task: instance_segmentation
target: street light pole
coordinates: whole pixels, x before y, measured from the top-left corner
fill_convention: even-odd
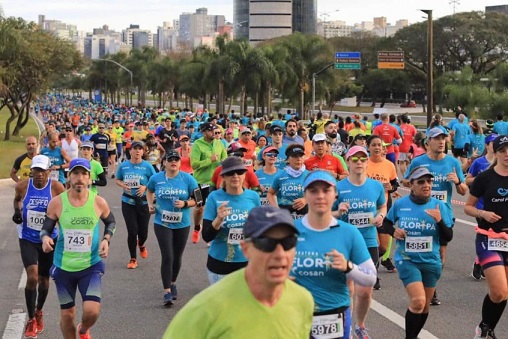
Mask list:
[[[133,75],[132,71],[127,68],[121,64],[113,60],[109,59],[95,59],[98,61],[102,61],[111,62],[115,64],[129,73],[130,77],[130,86],[129,91],[130,105],[132,105],[132,100],[131,91],[133,87]]]
[[[429,126],[432,120],[433,106],[433,25],[432,10],[420,10],[425,13],[426,13],[428,18],[427,27],[427,127]]]
[[[312,116],[316,115],[315,114],[315,104],[316,106],[315,97],[315,80],[317,75],[323,72],[334,65],[334,63],[331,63],[329,64],[317,72],[312,74]]]

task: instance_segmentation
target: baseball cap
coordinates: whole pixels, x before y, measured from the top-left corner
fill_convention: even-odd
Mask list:
[[[65,131],[73,131],[73,128],[68,126],[65,128]]]
[[[179,139],[181,141],[185,139],[189,140],[189,137],[186,135],[181,135]]]
[[[294,225],[293,219],[288,210],[268,205],[264,205],[256,207],[251,210],[243,227],[243,231],[245,238],[259,238],[267,231],[277,226],[284,225],[288,226],[295,234],[299,234],[299,232]]]
[[[103,123],[99,123],[98,126],[98,128],[105,128],[105,124]]]
[[[348,159],[355,154],[360,152],[365,154],[367,157],[369,156],[367,150],[362,146],[352,146],[348,151],[346,155],[346,159]]]
[[[38,168],[44,170],[48,170],[50,166],[50,158],[44,155],[37,155],[32,158],[32,163],[30,168]]]
[[[144,143],[140,141],[135,141],[131,144],[131,148],[139,147],[143,148],[144,147]]]
[[[271,135],[273,133],[279,132],[283,133],[283,129],[279,126],[277,125],[273,125],[270,127],[270,131]]]
[[[86,159],[82,158],[74,158],[76,159],[72,159],[69,166],[69,172],[71,172],[75,169],[79,167],[81,167],[90,172],[91,169],[90,165],[90,161]]]
[[[247,170],[242,159],[238,157],[227,157],[222,163],[222,169],[220,175],[222,176],[228,173],[241,170],[246,171],[248,171]]]
[[[227,151],[228,154],[234,152],[246,152],[247,150],[246,148],[242,146],[239,142],[233,142],[228,146]]]
[[[251,133],[251,130],[248,128],[244,128],[241,132],[241,134],[247,133]]]
[[[181,159],[181,157],[179,153],[175,150],[170,150],[166,153],[165,158],[167,160],[171,158],[176,158]]]
[[[326,141],[327,138],[325,134],[319,133],[320,134],[315,134],[312,139],[312,142],[317,142]]]
[[[270,146],[264,149],[262,153],[263,155],[270,152],[279,154],[279,150],[276,147]]]
[[[441,129],[437,127],[435,127],[431,129],[426,133],[426,136],[429,138],[433,138],[438,136],[442,134],[446,136],[448,136],[448,133],[444,130]]]
[[[214,127],[214,125],[208,122],[206,122],[202,124],[200,128],[201,128],[201,131],[213,131]]]
[[[357,134],[354,138],[354,141],[361,139],[367,139],[366,135],[359,133],[361,134]]]
[[[129,123],[128,125],[129,127],[133,127],[136,125],[133,123]]]
[[[225,133],[226,134],[233,134],[233,129],[229,128],[228,128]]]
[[[90,126],[86,126],[88,127],[85,127],[85,131],[91,131],[91,127]]]
[[[84,141],[83,143],[82,141],[81,148],[89,147],[88,148],[94,149],[94,145],[93,142],[89,141]]]
[[[421,167],[417,167],[413,170],[412,170],[407,179],[410,181],[418,179],[424,176],[429,176],[433,178],[434,177],[428,169],[429,168],[425,167],[419,166]]]
[[[508,135],[500,135],[502,136],[498,136],[493,142],[493,148],[494,152],[496,152],[500,150],[502,148],[506,146],[508,146]]]
[[[485,140],[485,144],[488,144],[493,141],[498,137],[498,135],[493,133],[494,134],[491,134],[487,136],[486,136]]]
[[[336,186],[336,180],[329,172],[322,170],[317,170],[309,173],[304,180],[303,184],[304,188],[305,189],[312,184],[316,182],[324,182],[332,186]]]
[[[286,157],[288,157],[300,155],[304,155],[305,153],[303,146],[298,145],[295,147],[287,148],[285,153]]]

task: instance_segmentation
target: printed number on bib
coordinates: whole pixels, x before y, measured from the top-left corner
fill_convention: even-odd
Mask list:
[[[95,148],[98,149],[106,149],[107,145],[103,143],[97,143],[99,144],[95,144]]]
[[[65,251],[74,252],[90,252],[91,250],[92,234],[92,230],[65,230],[65,243],[64,247]]]
[[[431,235],[426,237],[406,237],[405,242],[405,251],[415,253],[432,252],[433,242]]]
[[[268,198],[266,197],[261,197],[261,205],[269,205]]]
[[[432,197],[445,202],[447,201],[447,191],[436,191],[432,190],[431,193],[431,197]]]
[[[248,159],[244,161],[246,167],[247,166],[252,166],[253,164],[253,163],[252,159]]]
[[[240,244],[240,241],[244,239],[243,229],[239,228],[231,228],[229,229],[228,240],[228,244],[231,244],[236,245]]]
[[[129,188],[134,189],[139,188],[140,186],[140,179],[138,178],[127,178],[123,180],[125,181],[124,182]]]
[[[294,213],[291,213],[291,215],[293,219],[293,220],[297,220],[302,218],[305,216],[303,215],[295,213],[297,212],[292,212]]]
[[[31,210],[27,210],[27,226],[28,228],[36,231],[40,231],[42,229],[43,223],[45,219],[45,212],[35,211]]]
[[[499,251],[508,252],[508,240],[504,239],[488,239],[488,250],[495,251]]]
[[[313,319],[311,333],[311,337],[317,339],[323,339],[342,338],[344,335],[344,329],[343,314],[331,314],[327,315],[314,316]]]
[[[373,215],[372,211],[368,213],[362,213],[348,214],[348,222],[353,225],[354,225],[358,228],[360,228],[372,226]]]
[[[167,211],[163,211],[162,214],[162,222],[167,223],[180,223],[182,220],[182,212],[175,212]]]
[[[56,171],[51,171],[50,176],[50,178],[56,181],[60,180],[59,179],[60,174],[58,170],[54,170]]]

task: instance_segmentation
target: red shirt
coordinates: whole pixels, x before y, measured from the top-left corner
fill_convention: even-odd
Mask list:
[[[244,142],[240,139],[238,141],[242,146],[246,148],[247,151],[244,153],[244,157],[243,157],[245,165],[251,168],[254,164],[255,154],[256,144],[253,140],[249,140],[248,144]]]
[[[413,125],[409,124],[403,124],[402,123],[401,128],[403,132],[403,140],[399,147],[400,152],[407,153],[408,153],[411,145],[413,143],[413,139],[417,132],[416,128]]]
[[[325,154],[321,159],[316,155],[311,157],[304,162],[306,169],[310,171],[313,171],[317,169],[321,169],[329,171],[335,173],[335,177],[338,177],[339,175],[343,175],[347,174],[341,163],[339,159],[334,156],[329,154]]]
[[[373,131],[373,135],[379,135],[385,143],[389,143],[390,145],[391,146],[387,146],[387,153],[393,153],[395,152],[393,144],[393,141],[396,140],[401,139],[400,134],[399,134],[397,129],[394,127],[386,123],[382,123],[382,124],[377,126]]]
[[[247,170],[244,182],[243,183],[243,187],[249,189],[254,187],[258,187],[260,186],[259,181],[252,168],[252,167],[247,166]],[[211,180],[217,189],[221,188],[222,180],[222,176],[221,178],[220,174],[222,170],[222,166],[220,164],[214,171]]]

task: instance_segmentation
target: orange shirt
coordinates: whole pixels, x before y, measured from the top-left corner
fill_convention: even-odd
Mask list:
[[[316,155],[311,157],[304,162],[307,170],[312,171],[319,169],[322,169],[331,172],[335,173],[336,179],[340,175],[346,175],[347,173],[343,167],[339,159],[329,154],[325,154],[321,159]]]
[[[383,184],[388,183],[397,178],[396,168],[392,162],[386,159],[378,163],[374,162],[369,158],[368,163],[367,169],[366,173],[369,178],[376,180]],[[389,192],[385,191],[385,196],[388,202],[388,193]]]
[[[256,143],[252,140],[251,141],[250,139],[248,143],[243,142],[240,138],[238,141],[241,145],[247,149],[247,150],[244,154],[243,158],[246,166],[251,167],[254,165],[254,159],[256,158],[255,151],[256,147]]]

